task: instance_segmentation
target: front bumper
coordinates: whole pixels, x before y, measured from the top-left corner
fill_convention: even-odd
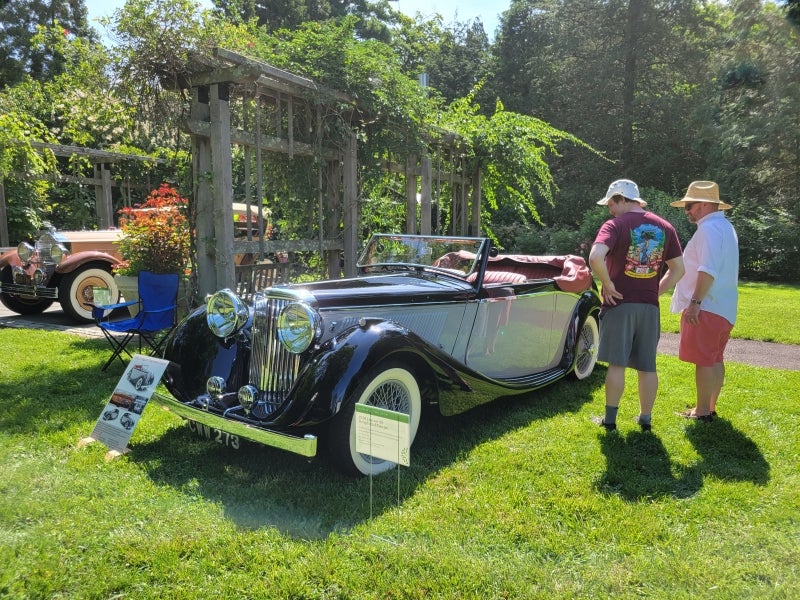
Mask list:
[[[0,284],[0,292],[14,295],[53,299],[58,299],[58,288],[43,286],[38,286],[6,282]]]
[[[232,434],[253,442],[287,451],[310,458],[316,456],[317,450],[317,437],[309,434],[302,437],[293,436],[283,433],[258,428],[246,423],[228,419],[220,416],[182,403],[171,396],[155,393],[151,398],[164,408],[181,417]]]

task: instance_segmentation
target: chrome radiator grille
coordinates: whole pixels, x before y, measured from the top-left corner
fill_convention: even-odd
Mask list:
[[[277,321],[280,311],[290,302],[284,299],[271,298],[263,294],[256,294],[254,298],[254,313],[252,329],[252,350],[249,371],[249,383],[259,390],[259,399],[257,403],[266,414],[271,413],[281,405],[296,378],[300,363],[300,357],[287,351],[279,340],[277,332]]]
[[[59,243],[49,234],[43,234],[37,241],[35,245],[36,249],[38,252],[38,259],[41,264],[54,265],[57,263],[53,260],[52,253],[52,248]]]
[[[39,260],[42,263],[54,263],[52,256],[52,244],[50,244],[39,242],[37,245]]]

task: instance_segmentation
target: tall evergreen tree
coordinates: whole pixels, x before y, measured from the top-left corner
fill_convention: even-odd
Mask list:
[[[281,29],[295,30],[304,23],[312,21],[324,21],[340,18],[351,14],[361,17],[361,23],[357,31],[362,37],[386,40],[389,35],[387,24],[396,22],[396,18],[392,16],[393,12],[389,5],[389,0],[379,0],[375,2],[368,0],[355,0],[351,1],[337,0],[213,0],[216,7],[227,19],[236,22],[247,22],[253,20],[260,26],[271,32]]]
[[[476,19],[471,23],[453,23],[450,28],[444,31],[441,39],[426,64],[429,85],[436,88],[448,102],[469,95],[478,84],[490,74],[492,66],[492,59],[488,37],[480,20]],[[493,109],[493,98],[486,98],[487,109]],[[476,96],[479,103],[483,104],[483,93]]]
[[[800,0],[786,0],[786,11],[788,21],[796,26],[800,26]]]
[[[584,182],[592,180],[594,193],[610,179],[625,175],[645,186],[668,190],[680,187],[673,178],[702,169],[702,157],[691,152],[693,95],[706,78],[706,47],[715,39],[694,0],[624,0],[616,3],[597,0],[515,0],[501,18],[501,25],[495,48],[498,62],[497,77],[491,88],[508,95],[507,106],[516,111],[537,116],[603,150],[613,162],[596,161],[574,165],[566,154],[560,167],[568,174],[581,173],[581,177],[566,182],[560,177],[561,198],[574,198],[581,208],[588,208],[591,195]]]
[[[52,46],[42,46],[30,43],[41,27],[60,26],[64,36],[80,37],[95,40],[97,35],[87,22],[87,11],[84,0],[0,0],[0,7],[0,55],[0,84],[11,85],[21,81],[26,74],[37,80],[50,79],[64,70],[64,56],[52,51]]]

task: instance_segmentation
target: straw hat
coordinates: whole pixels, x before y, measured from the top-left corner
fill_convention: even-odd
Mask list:
[[[610,199],[611,198],[616,195],[620,195],[630,200],[640,203],[642,207],[647,206],[647,202],[640,198],[637,184],[630,180],[626,179],[620,179],[611,183],[605,196],[596,203],[599,205],[607,205]]]
[[[704,202],[716,204],[720,210],[730,209],[732,206],[720,200],[718,186],[715,182],[707,181],[695,181],[690,184],[684,198],[680,200],[672,202],[670,206],[682,208],[689,202]]]

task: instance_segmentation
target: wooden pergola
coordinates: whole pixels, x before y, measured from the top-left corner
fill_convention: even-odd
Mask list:
[[[210,56],[194,57],[190,73],[179,88],[191,90],[190,117],[183,125],[191,138],[193,205],[196,234],[196,291],[199,298],[224,287],[235,288],[237,279],[235,255],[249,254],[262,257],[281,252],[317,252],[324,257],[329,277],[354,276],[359,246],[361,192],[358,185],[358,155],[359,113],[355,101],[342,93],[324,87],[307,78],[217,47]],[[408,155],[384,168],[405,178],[406,233],[476,235],[480,232],[481,172],[468,172],[464,164],[462,141],[448,132],[437,132],[435,144],[429,144],[426,156]],[[233,203],[244,202],[250,212],[252,206],[259,224],[263,226],[263,165],[268,154],[278,153],[291,159],[309,159],[316,182],[316,239],[294,240],[264,240],[248,227],[245,239],[234,237]],[[164,162],[156,159],[83,148],[37,144],[61,156],[81,155],[94,163],[94,177],[76,180],[69,174],[56,175],[57,180],[95,186],[98,227],[114,227],[111,166],[122,161],[137,160]],[[449,230],[441,232],[432,220],[433,195],[440,203],[443,183],[451,190]],[[234,189],[234,155],[244,155],[245,189]],[[0,239],[0,246],[9,244],[0,184]],[[338,138],[325,133],[326,115],[336,115],[337,123]],[[131,187],[142,187],[146,182],[137,182]]]
[[[97,226],[101,229],[111,228],[115,226],[112,192],[112,187],[119,187],[127,205],[131,205],[131,192],[135,190],[145,194],[153,187],[146,182],[125,180],[120,182],[114,182],[111,169],[113,165],[129,162],[136,162],[158,164],[165,164],[167,160],[151,157],[89,148],[32,141],[29,146],[41,151],[47,151],[58,157],[81,157],[90,161],[93,169],[93,177],[88,177],[78,174],[59,173],[37,176],[43,179],[54,180],[60,183],[67,183],[94,187]],[[2,179],[0,182],[0,247],[10,244],[6,210],[5,191]],[[12,176],[18,178],[33,177],[28,174],[13,173]]]
[[[319,251],[325,257],[330,278],[354,275],[359,245],[359,204],[356,106],[354,100],[339,92],[325,88],[309,79],[217,47],[211,57],[191,76],[191,109],[186,128],[191,137],[197,249],[197,293],[202,297],[224,287],[235,287],[234,255],[244,253],[265,254],[279,252]],[[261,213],[262,166],[265,153],[280,153],[289,157],[308,157],[316,160],[318,238],[313,240],[265,240],[250,236],[242,241],[234,239],[233,202],[241,201],[251,207],[251,189],[256,200],[253,205]],[[451,234],[464,235],[471,231],[477,233],[480,227],[480,172],[464,176],[457,159],[448,160],[447,169],[434,170],[431,156],[410,156],[405,165],[387,165],[390,170],[402,173],[406,176],[407,233],[431,233],[431,194],[434,181],[446,180],[453,191]],[[242,146],[250,181],[240,198],[235,198],[233,186],[233,149]],[[324,135],[324,114],[351,115],[349,127],[341,139],[332,140]],[[253,215],[263,222],[263,214]]]

